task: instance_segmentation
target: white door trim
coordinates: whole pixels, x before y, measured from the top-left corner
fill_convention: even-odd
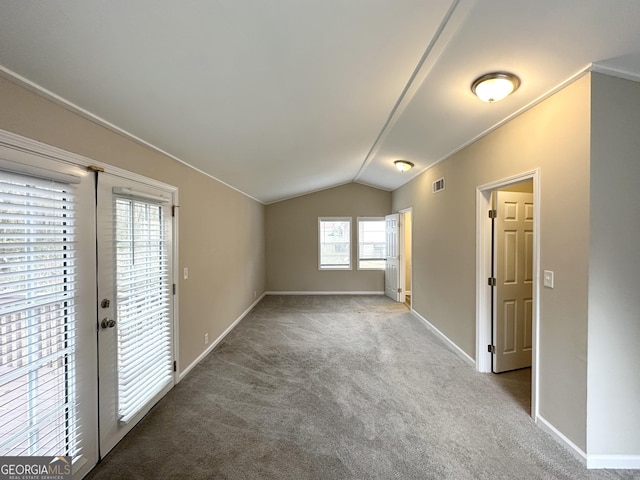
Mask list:
[[[486,346],[491,344],[492,335],[491,326],[491,291],[488,287],[487,280],[491,274],[491,226],[488,220],[488,212],[491,208],[491,191],[527,180],[533,180],[534,215],[533,281],[533,312],[531,414],[535,422],[538,417],[539,372],[538,368],[539,360],[539,301],[540,243],[540,169],[536,169],[476,187],[476,351],[476,367],[479,372],[491,372],[491,355]]]

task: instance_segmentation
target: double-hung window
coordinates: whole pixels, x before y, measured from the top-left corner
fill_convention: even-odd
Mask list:
[[[334,269],[347,270],[351,269],[351,217],[319,217],[319,268],[322,270],[330,270]]]
[[[358,269],[385,269],[386,261],[386,244],[385,219],[380,217],[358,217]]]

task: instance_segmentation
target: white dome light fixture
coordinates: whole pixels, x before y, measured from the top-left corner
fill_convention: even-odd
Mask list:
[[[395,160],[394,163],[396,167],[400,172],[403,172],[407,171],[413,167],[414,167],[414,164],[408,161],[404,160]]]
[[[506,72],[493,72],[484,75],[476,79],[471,86],[471,90],[481,101],[489,103],[493,103],[501,100],[517,90],[520,85],[520,80],[516,75]]]

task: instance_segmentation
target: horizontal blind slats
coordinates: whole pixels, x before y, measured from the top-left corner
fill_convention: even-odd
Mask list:
[[[0,405],[4,408],[0,412],[0,455],[13,454],[44,455],[52,451],[57,455],[73,455],[76,449],[75,440],[78,427],[75,401],[75,303],[76,299],[75,232],[76,228],[74,187],[58,182],[12,173],[0,172],[0,259]]]
[[[118,332],[118,408],[121,421],[125,422],[134,417],[139,410],[167,385],[167,379],[172,380],[172,356],[170,327],[171,317],[169,254],[161,207],[140,200],[116,198],[115,221],[116,235],[113,247],[116,255],[116,277]]]

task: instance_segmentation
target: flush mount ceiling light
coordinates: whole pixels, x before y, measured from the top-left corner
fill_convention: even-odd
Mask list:
[[[488,103],[492,103],[503,99],[518,89],[520,85],[520,79],[513,74],[505,72],[492,72],[484,75],[475,80],[471,87],[472,92],[481,100]]]
[[[410,169],[414,166],[414,164],[408,161],[404,160],[395,160],[394,163],[396,167],[400,172],[404,172],[409,170]]]

